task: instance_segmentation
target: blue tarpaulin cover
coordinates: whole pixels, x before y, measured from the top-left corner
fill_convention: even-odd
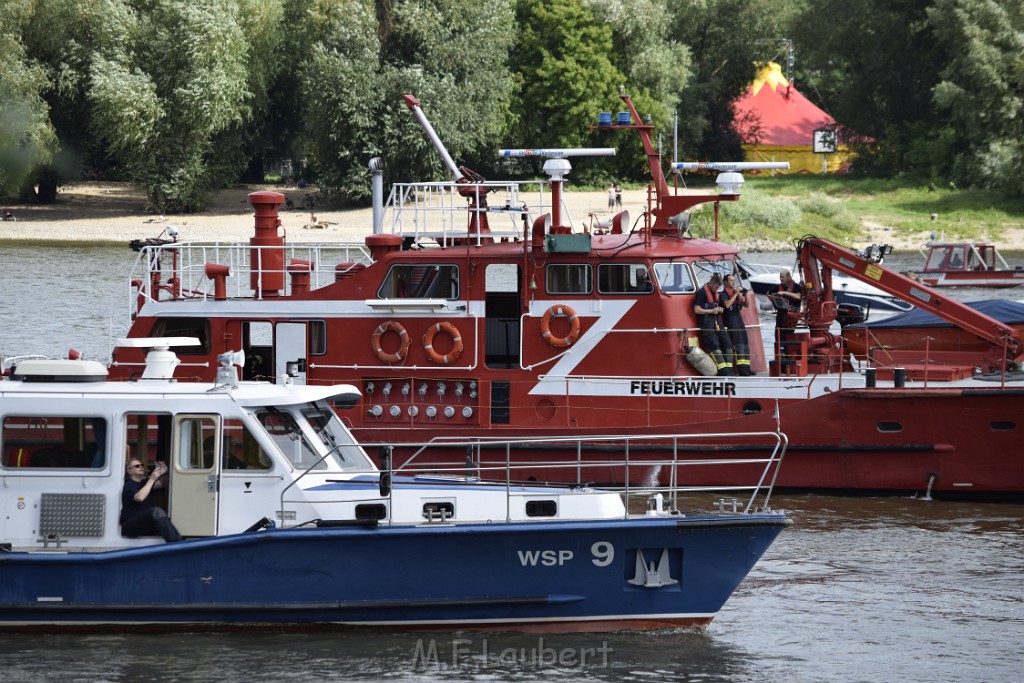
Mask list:
[[[904,312],[881,320],[853,325],[849,325],[846,329],[865,328],[879,329],[909,327],[954,327],[955,325],[923,310],[915,308],[910,311]],[[964,303],[968,306],[985,314],[1005,324],[1024,324],[1024,304],[1013,301],[1001,300],[984,300]]]

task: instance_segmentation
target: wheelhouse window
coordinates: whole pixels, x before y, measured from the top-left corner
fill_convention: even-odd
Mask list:
[[[263,449],[252,433],[241,420],[233,419],[225,419],[224,423],[223,438],[221,456],[222,468],[228,470],[272,470],[272,461],[270,457]]]
[[[38,468],[93,469],[103,468],[106,463],[107,421],[102,418],[83,416],[5,416],[0,429],[0,463],[4,469]]]
[[[397,298],[428,298],[452,300],[460,298],[458,266],[447,264],[402,264],[392,266],[378,291],[378,298],[386,299]]]
[[[654,272],[659,286],[665,294],[689,294],[696,291],[696,285],[692,274],[686,262],[676,261],[658,262],[654,264]]]
[[[925,266],[926,269],[941,269],[948,255],[948,250],[944,249],[934,248],[930,250]]]
[[[370,463],[362,449],[355,441],[350,432],[345,429],[337,415],[329,406],[319,404],[302,410],[303,416],[308,420],[314,431],[320,438],[331,454],[336,464],[343,469],[371,469]]]
[[[598,291],[602,294],[627,294],[650,293],[654,291],[654,287],[650,274],[646,265],[642,263],[613,263],[598,265]]]
[[[722,259],[718,260],[704,260],[692,262],[692,267],[696,277],[698,287],[703,287],[708,281],[713,274],[718,274],[724,278],[727,275],[734,274],[741,278],[742,274],[737,268],[736,263],[731,259]]]
[[[290,413],[273,409],[257,412],[257,417],[260,423],[294,468],[303,470],[310,469],[327,469],[327,464],[306,439],[294,417]]]
[[[207,355],[210,351],[210,334],[209,321],[204,318],[159,318],[153,327],[149,337],[190,337],[198,339],[200,343],[198,346],[190,346],[170,347],[170,350],[179,355]]]
[[[593,288],[592,277],[592,266],[588,264],[550,264],[546,267],[545,278],[547,294],[560,295],[586,295],[592,293]]]

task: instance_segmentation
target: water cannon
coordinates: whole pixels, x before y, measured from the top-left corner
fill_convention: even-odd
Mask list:
[[[884,244],[880,245],[872,244],[857,255],[872,263],[882,263],[885,257],[892,253],[893,248],[892,245]]]
[[[681,238],[688,232],[691,221],[691,215],[689,211],[683,211],[669,218],[668,223],[675,227],[680,238]]]

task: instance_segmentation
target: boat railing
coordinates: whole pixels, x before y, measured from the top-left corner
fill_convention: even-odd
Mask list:
[[[471,183],[437,182],[415,183],[398,183],[393,185],[385,209],[385,229],[396,235],[413,238],[417,243],[432,242],[444,246],[467,241],[478,244],[488,239],[524,240],[535,219],[551,210],[551,202],[545,192],[546,181],[482,181]],[[568,211],[562,203],[562,216],[568,220]],[[489,231],[482,233],[476,228],[485,224]]]
[[[440,437],[416,446],[411,456],[389,471],[394,477],[426,475],[460,477],[506,485],[507,499],[512,495],[514,486],[565,486],[566,480],[576,487],[588,487],[589,482],[604,482],[612,472],[618,484],[599,483],[600,490],[618,492],[623,496],[627,512],[660,493],[671,510],[681,510],[684,496],[728,495],[737,498],[737,509],[746,513],[767,508],[788,441],[783,432],[702,433],[680,433],[639,436],[609,435],[521,438],[514,440],[484,437],[474,438]],[[730,483],[715,486],[690,485],[687,475],[696,468],[720,472],[719,481]],[[464,454],[463,461],[443,460],[434,455],[436,449]],[[554,457],[551,453],[565,453],[567,457]]]
[[[683,514],[685,505],[700,507],[715,499],[723,512],[747,514],[770,509],[770,499],[789,440],[782,431],[758,432],[688,434],[678,433],[641,436],[611,435],[521,438],[517,439],[438,437],[427,442],[394,444],[362,443],[364,451],[385,453],[379,473],[391,483],[386,494],[389,498],[405,485],[422,486],[424,481],[481,484],[505,487],[505,521],[512,521],[512,500],[548,488],[618,493],[623,501],[626,518],[649,505],[663,512]],[[286,505],[306,502],[301,494],[289,496],[289,491],[299,492],[303,478],[318,471],[316,462],[285,487],[280,494],[279,519],[285,520]],[[707,481],[709,467],[723,484],[714,486],[689,484],[688,474],[699,468],[702,472],[693,480]],[[412,452],[400,465],[390,466],[391,454],[396,447]],[[341,502],[380,502],[379,495],[358,501],[347,498]],[[612,472],[620,484],[601,483]],[[564,458],[551,453],[568,453]]]
[[[142,248],[131,269],[129,310],[132,315],[146,302],[174,299],[208,299],[222,294],[227,298],[260,298],[270,282],[279,281],[283,288],[277,295],[290,295],[299,281],[292,276],[297,272],[308,274],[308,288],[314,289],[327,285],[372,262],[369,250],[363,242],[313,243],[289,243],[284,246],[254,246],[246,242],[183,242],[149,246]],[[225,266],[224,291],[219,293],[208,265]]]

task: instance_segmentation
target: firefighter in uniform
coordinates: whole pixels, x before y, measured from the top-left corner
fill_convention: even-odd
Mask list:
[[[721,320],[723,309],[720,303],[718,291],[722,283],[721,274],[715,273],[710,277],[708,281],[696,294],[694,310],[697,317],[700,330],[701,345],[705,351],[715,362],[718,376],[729,376],[733,374],[730,360],[732,353],[732,344]]]
[[[737,286],[735,276],[731,274],[724,277],[724,287],[720,295],[720,305],[724,310],[722,318],[729,335],[733,351],[733,359],[737,374],[741,376],[752,376],[748,338],[745,324],[742,318],[742,310],[749,305],[750,301],[747,296],[747,289]]]

